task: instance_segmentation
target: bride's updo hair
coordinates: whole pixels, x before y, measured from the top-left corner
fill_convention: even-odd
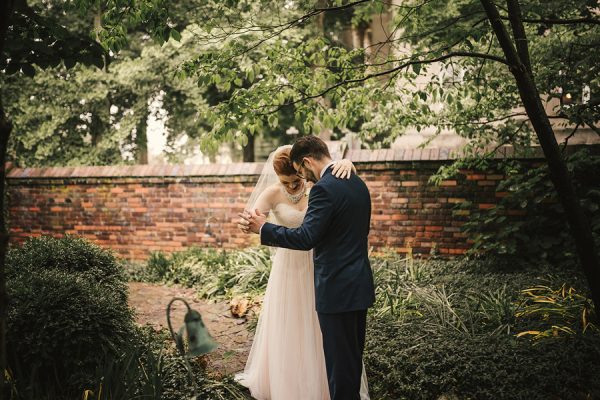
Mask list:
[[[294,168],[290,158],[290,153],[291,149],[288,147],[279,150],[274,156],[273,163],[273,167],[277,175],[286,175],[284,176],[296,175],[296,171]]]

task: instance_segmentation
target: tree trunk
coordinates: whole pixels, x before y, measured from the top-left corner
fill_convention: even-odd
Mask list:
[[[550,178],[557,192],[560,201],[565,211],[571,233],[574,239],[580,263],[588,281],[597,318],[600,314],[600,264],[596,251],[591,226],[583,211],[565,162],[560,151],[551,125],[542,103],[532,75],[526,63],[528,58],[523,61],[520,56],[529,57],[522,44],[526,42],[524,37],[518,37],[525,34],[517,25],[521,24],[517,1],[509,0],[509,17],[513,26],[513,31],[520,42],[516,49],[510,37],[494,4],[489,0],[481,0],[490,21],[508,62],[510,70],[515,78],[524,107],[542,148],[549,167]]]
[[[571,233],[574,238],[581,265],[588,280],[597,315],[600,311],[600,265],[596,251],[590,223],[584,213],[577,195],[565,162],[559,149],[554,133],[530,75],[524,71],[514,72],[521,98],[545,155],[549,168],[551,181],[556,189],[562,205],[566,213]]]
[[[148,115],[143,113],[143,117],[139,121],[136,128],[136,136],[135,140],[136,148],[136,160],[137,164],[149,164],[148,150],[147,129],[147,121]]]
[[[248,135],[248,140],[247,144],[243,148],[243,161],[246,162],[254,162],[255,160],[255,135]]]
[[[5,261],[9,237],[6,229],[4,208],[5,170],[7,146],[9,136],[12,130],[12,125],[6,116],[3,107],[0,95],[0,400],[9,399],[8,387],[5,377],[5,373],[7,365],[6,360],[6,330],[7,308],[8,300],[7,295],[6,284]],[[3,54],[6,35],[14,7],[14,0],[0,1],[0,54]]]
[[[0,378],[0,400],[8,399],[8,391],[7,382],[5,382],[5,371],[7,366],[6,345],[6,331],[7,309],[8,301],[6,285],[6,281],[5,262],[8,245],[9,237],[6,227],[5,214],[5,179],[6,171],[5,171],[7,147],[8,139],[12,129],[12,125],[5,115],[1,100],[0,103],[0,373],[2,374]]]

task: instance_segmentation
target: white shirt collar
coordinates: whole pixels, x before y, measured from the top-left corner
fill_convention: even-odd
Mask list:
[[[332,161],[325,166],[321,171],[320,174],[320,178],[322,178],[326,170],[336,162],[332,160]]]

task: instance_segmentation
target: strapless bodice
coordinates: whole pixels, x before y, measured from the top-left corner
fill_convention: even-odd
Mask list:
[[[294,228],[299,227],[302,223],[307,209],[302,210],[298,210],[292,206],[285,203],[278,203],[272,210],[275,219],[274,223],[283,226],[290,228]]]

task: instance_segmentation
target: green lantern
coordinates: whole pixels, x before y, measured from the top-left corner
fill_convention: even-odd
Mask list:
[[[194,310],[190,309],[186,314],[184,319],[185,323],[185,328],[187,332],[188,341],[189,345],[189,349],[185,356],[193,357],[209,353],[216,349],[218,345],[214,339],[212,338],[202,320],[200,313]]]
[[[206,354],[215,350],[218,346],[217,342],[212,338],[202,320],[201,314],[191,308],[187,302],[181,298],[175,297],[168,304],[166,313],[168,326],[172,337],[180,354],[184,357],[184,363],[186,367],[190,381],[194,388],[194,395],[193,399],[197,399],[197,389],[194,383],[194,378],[191,365],[189,362],[189,358]],[[172,327],[170,316],[171,306],[175,300],[181,301],[187,306],[187,311],[184,320],[185,324],[179,329],[178,333],[175,333]],[[186,331],[188,344],[188,352],[185,351],[184,338],[184,331]]]

